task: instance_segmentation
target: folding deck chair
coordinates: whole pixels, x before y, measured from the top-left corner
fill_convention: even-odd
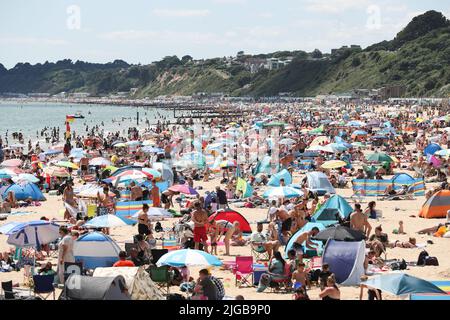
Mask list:
[[[253,261],[253,257],[251,256],[249,257],[236,257],[235,274],[235,283],[236,287],[240,287],[245,285],[253,288],[254,278]],[[248,280],[251,278],[251,281]]]

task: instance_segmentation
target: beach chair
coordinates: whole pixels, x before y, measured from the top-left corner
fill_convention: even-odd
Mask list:
[[[284,272],[284,276],[282,277],[273,278],[269,286],[270,290],[272,293],[277,292],[284,292],[288,293],[292,291],[292,282],[291,278],[292,274],[291,275],[290,265],[286,263]]]
[[[255,260],[256,261],[268,261],[269,259],[269,253],[262,247],[257,247],[251,246],[251,253]]]
[[[2,294],[4,299],[7,300],[13,300],[16,298],[15,294],[13,290],[13,283],[12,281],[8,281],[6,282],[2,282],[1,284]]]
[[[236,287],[241,287],[245,285],[253,288],[254,278],[253,261],[253,257],[251,256],[249,257],[236,257],[235,274],[235,283]],[[249,280],[251,277],[251,283]]]
[[[34,288],[34,296],[38,296],[44,300],[47,300],[52,294],[53,296],[53,300],[55,300],[55,289],[53,284],[54,282],[55,276],[53,275],[35,275],[33,276]]]
[[[167,249],[151,249],[151,257],[152,255],[151,263],[156,265],[157,261],[164,255],[170,251]]]
[[[131,249],[135,248],[136,250],[137,248],[137,244],[135,243],[125,243],[125,251],[127,254],[127,256],[130,256],[131,252]]]
[[[147,270],[148,271],[153,282],[155,282],[155,283],[162,294],[167,295],[170,293],[170,282],[171,280],[168,266],[164,266],[158,267],[154,266],[150,266]]]

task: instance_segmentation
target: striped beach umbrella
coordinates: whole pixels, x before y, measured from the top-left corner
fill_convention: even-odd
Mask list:
[[[283,187],[276,187],[268,189],[263,195],[264,198],[292,198],[301,197],[305,194],[302,191],[291,187],[287,187],[285,186]]]
[[[127,224],[120,218],[115,215],[109,214],[108,214],[96,217],[89,221],[85,224],[86,227],[99,228],[113,228],[117,227],[126,226]]]
[[[195,189],[186,184],[182,185],[175,185],[170,187],[169,190],[175,192],[177,192],[189,195],[197,195],[198,193]]]
[[[184,249],[172,251],[162,256],[157,262],[157,266],[163,266],[165,265],[175,267],[181,267],[185,266],[190,267],[196,267],[203,266],[201,267],[214,266],[222,266],[222,262],[216,257],[203,251],[190,249]]]

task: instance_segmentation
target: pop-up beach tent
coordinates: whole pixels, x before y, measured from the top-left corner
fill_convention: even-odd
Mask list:
[[[108,277],[94,277],[71,274],[66,281],[64,289],[59,298],[61,300],[131,300],[125,280],[122,276]]]
[[[307,178],[308,188],[311,191],[318,193],[319,195],[323,195],[327,193],[332,194],[336,194],[334,187],[333,187],[325,174],[321,172],[310,172],[306,174]]]
[[[8,195],[9,192],[13,192],[15,196],[16,200],[22,201],[26,200],[30,198],[34,201],[44,201],[45,199],[44,195],[38,187],[38,186],[32,183],[27,183],[23,185],[17,184],[13,184],[11,185],[6,188],[2,189],[2,193],[1,196],[2,196],[4,200]]]
[[[226,210],[222,210],[218,211],[214,214],[209,217],[209,221],[213,220],[214,219],[215,221],[222,220],[229,221],[227,222],[234,223],[235,221],[239,222],[240,226],[240,230],[244,233],[250,233],[252,232],[251,227],[249,223],[245,217],[238,212],[235,211],[231,209],[224,209]]]
[[[334,224],[339,221],[337,217],[338,215],[342,218],[347,218],[353,211],[352,207],[348,203],[344,198],[338,195],[334,195],[323,204],[318,211],[314,214],[313,219],[312,217],[313,222],[319,222],[328,225]]]
[[[97,232],[93,232],[84,235],[74,242],[74,254],[76,262],[82,262],[85,269],[94,269],[98,267],[111,267],[118,259],[119,252],[121,251],[120,247],[108,236],[102,233]]]
[[[164,296],[160,292],[157,285],[151,279],[149,273],[145,271],[144,267],[112,267],[110,268],[97,268],[94,272],[93,277],[106,277],[110,278],[113,277],[122,276],[125,280],[130,295],[132,300],[165,300]]]
[[[359,285],[361,276],[364,275],[365,245],[365,241],[355,242],[348,242],[329,240],[325,246],[322,258],[322,263],[327,263],[330,267],[330,271],[335,274],[338,283],[344,286],[350,286]]]
[[[447,211],[450,210],[450,190],[441,190],[428,199],[424,204],[419,214],[420,217],[429,219],[434,218],[447,218]]]
[[[272,176],[269,181],[267,185],[276,187],[280,186],[280,183],[281,179],[283,179],[285,183],[285,185],[290,185],[292,182],[292,177],[288,170],[284,169],[283,170],[273,175]]]

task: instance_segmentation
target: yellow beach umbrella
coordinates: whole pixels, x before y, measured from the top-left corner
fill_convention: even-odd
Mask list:
[[[333,161],[328,161],[323,164],[322,165],[321,167],[325,169],[334,169],[341,168],[347,166],[347,163],[343,161],[339,160],[331,160]]]
[[[56,163],[56,166],[60,167],[69,168],[77,170],[79,168],[76,164],[69,161],[58,161],[60,162]]]
[[[311,142],[310,146],[316,146],[321,145],[325,143],[328,143],[329,141],[328,137],[324,136],[320,136],[316,138]]]

